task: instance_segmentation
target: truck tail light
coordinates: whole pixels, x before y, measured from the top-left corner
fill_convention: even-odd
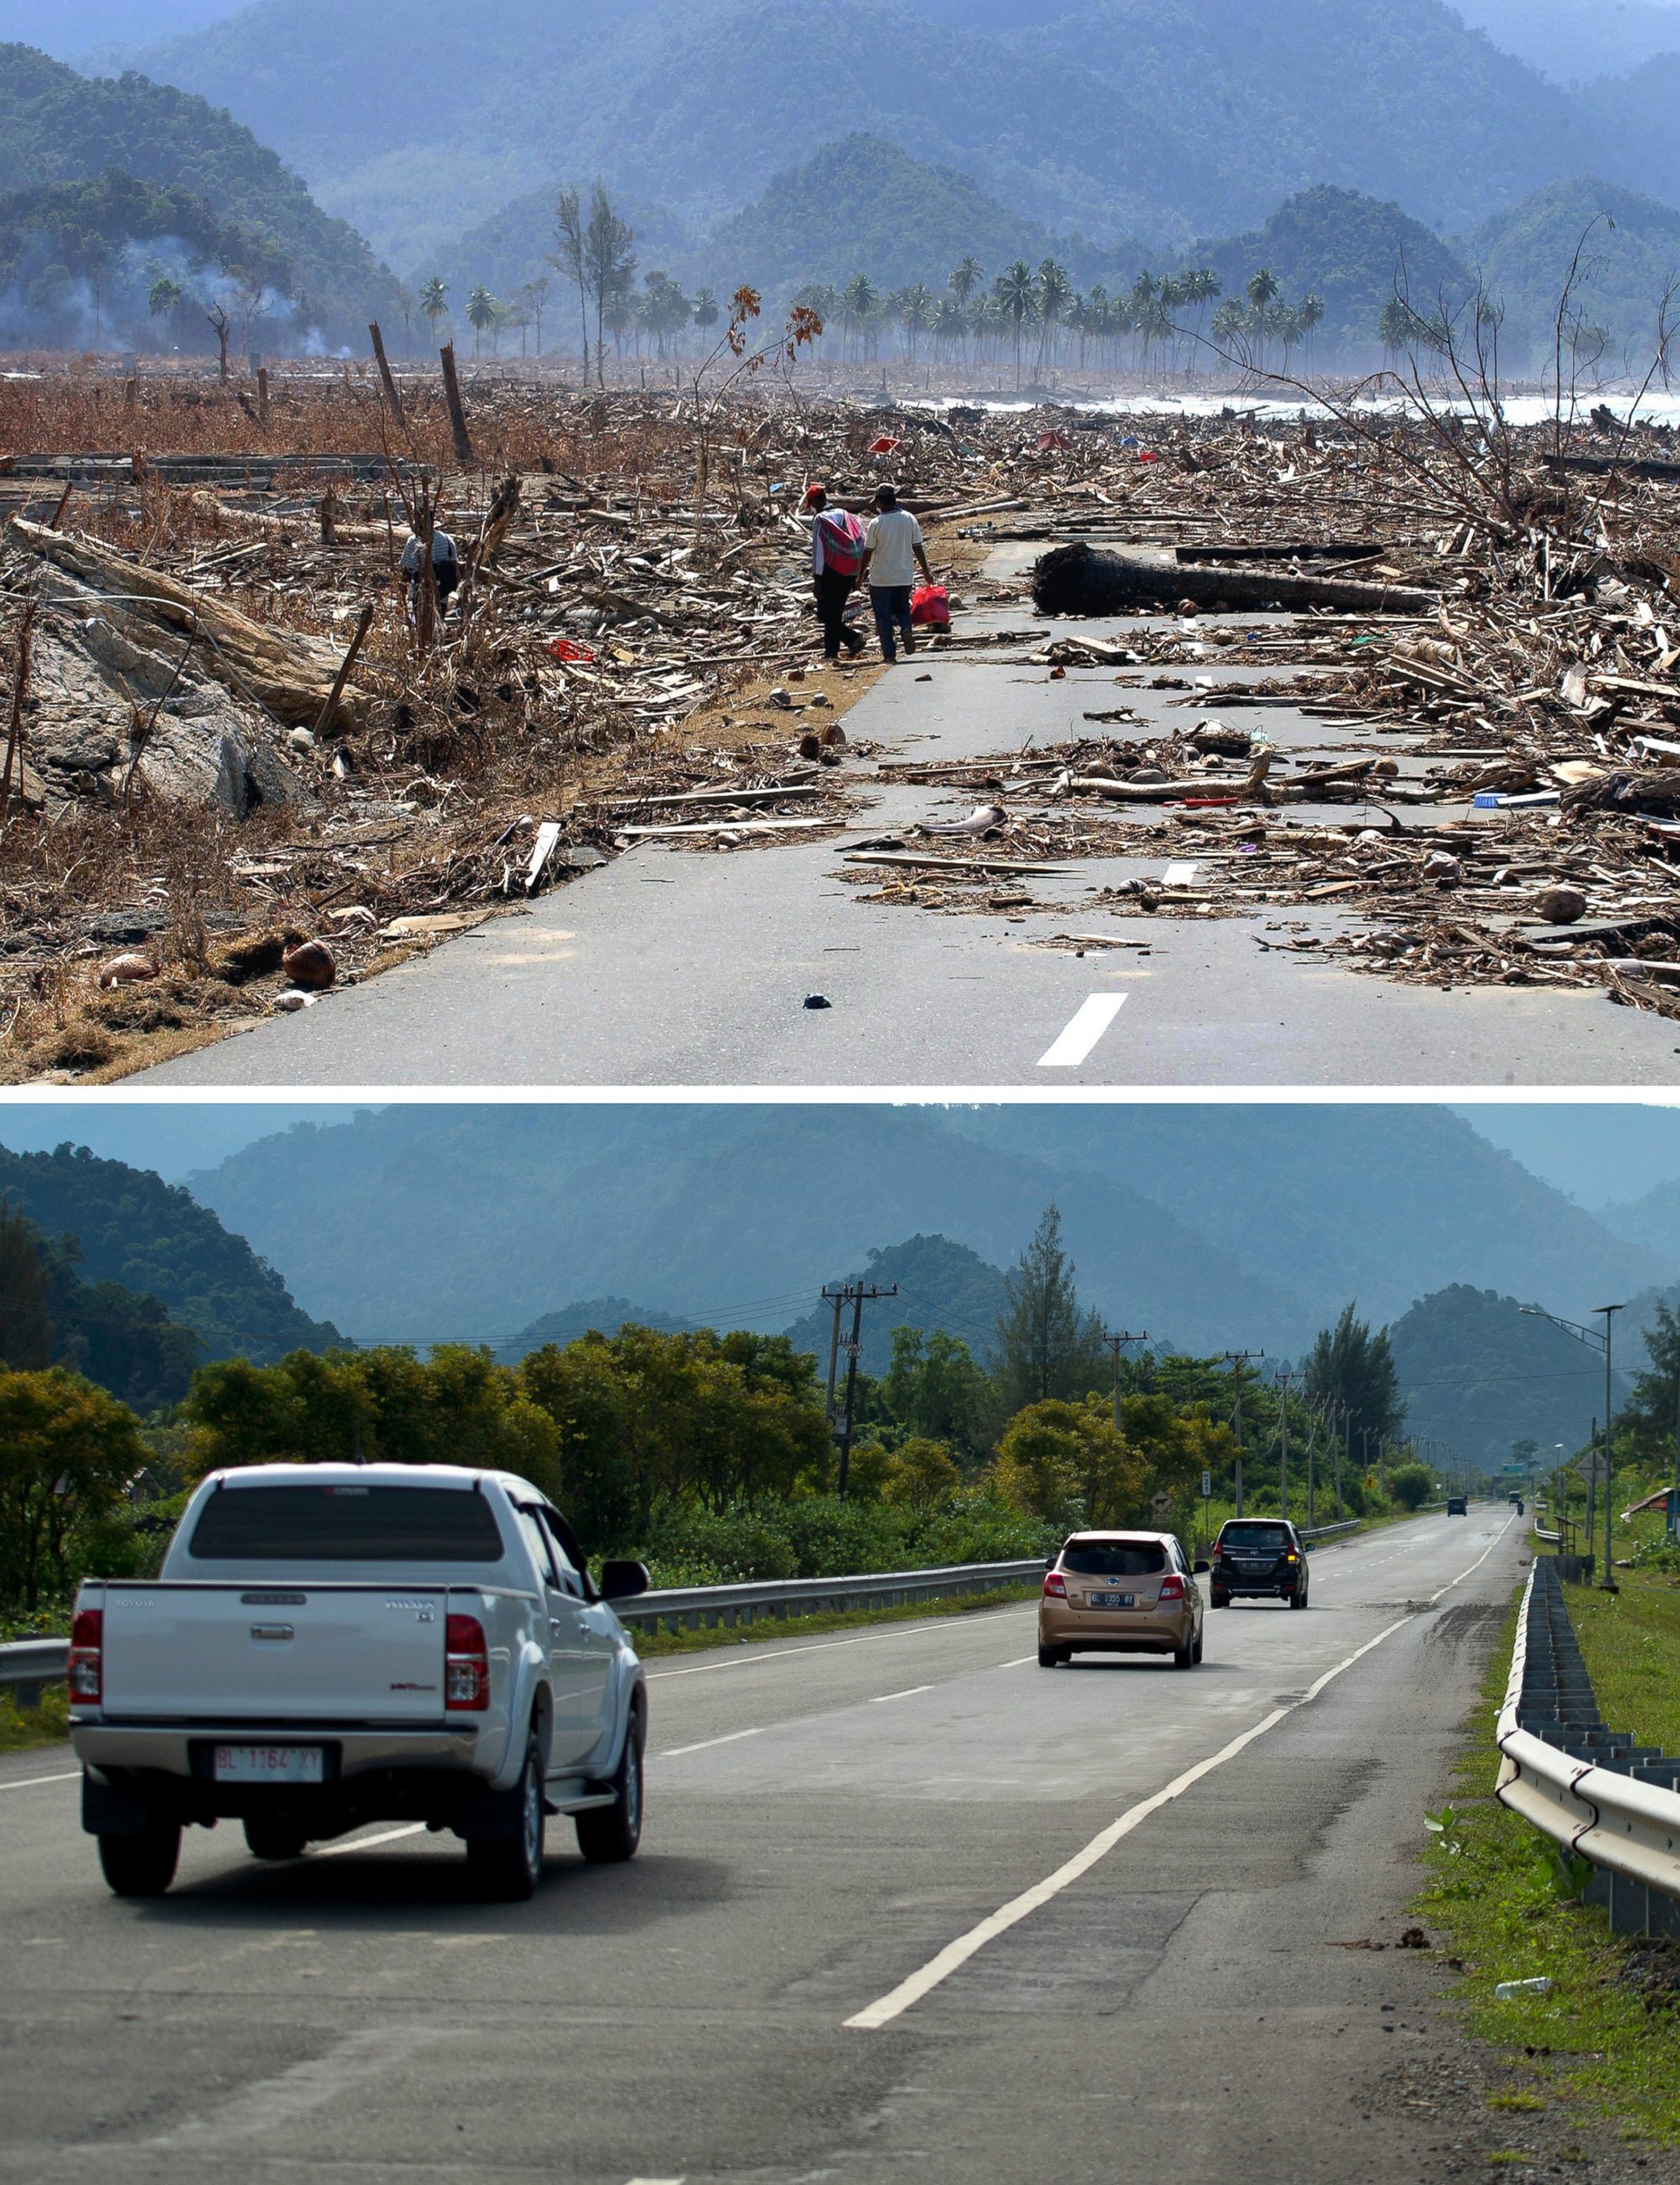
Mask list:
[[[1043,1595],[1063,1599],[1067,1598],[1067,1590],[1064,1579],[1060,1571],[1052,1570],[1047,1574],[1043,1584]]]
[[[483,1711],[488,1707],[489,1672],[487,1643],[483,1625],[476,1617],[451,1613],[446,1618],[445,1707],[451,1711]]]
[[[1158,1604],[1181,1600],[1185,1597],[1185,1581],[1180,1574],[1169,1573],[1163,1579],[1158,1598]]]
[[[71,1703],[98,1705],[101,1702],[102,1683],[103,1612],[99,1610],[80,1610],[75,1614],[68,1662],[68,1686]]]

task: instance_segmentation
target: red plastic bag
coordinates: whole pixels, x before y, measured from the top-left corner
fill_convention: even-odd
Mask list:
[[[868,452],[873,455],[884,455],[896,451],[902,444],[899,439],[881,435],[870,444]]]
[[[557,638],[550,641],[547,648],[550,654],[558,663],[594,664],[597,657],[592,650],[566,638]]]
[[[1139,452],[1137,461],[1141,464],[1147,463],[1151,464],[1158,462],[1159,459],[1156,452],[1149,450],[1143,450]]]
[[[912,622],[914,625],[942,630],[949,629],[951,621],[948,592],[945,587],[938,585],[923,585],[913,590],[910,601]]]

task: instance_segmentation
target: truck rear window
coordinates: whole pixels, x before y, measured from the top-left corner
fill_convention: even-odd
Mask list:
[[[296,1484],[222,1488],[204,1505],[187,1545],[191,1559],[245,1563],[298,1562],[488,1563],[500,1561],[505,1549],[494,1515],[480,1493],[446,1488]]]

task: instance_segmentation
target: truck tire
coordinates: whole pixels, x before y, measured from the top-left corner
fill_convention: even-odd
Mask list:
[[[181,1837],[181,1824],[152,1817],[140,1833],[99,1836],[98,1841],[102,1871],[111,1891],[120,1897],[141,1898],[160,1897],[166,1892],[176,1872]]]
[[[1289,1598],[1289,1605],[1292,1610],[1304,1610],[1308,1605],[1308,1595],[1304,1588],[1292,1592]]]
[[[523,1902],[532,1897],[541,1877],[545,1837],[543,1767],[539,1746],[533,1737],[527,1746],[525,1762],[514,1794],[519,1825],[516,1832],[507,1836],[468,1841],[467,1847],[468,1869],[482,1893],[494,1902]]]
[[[243,1831],[248,1847],[254,1858],[268,1862],[282,1862],[301,1858],[308,1840],[302,1829],[292,1822],[278,1817],[248,1817],[243,1823]]]
[[[1228,1607],[1230,1597],[1227,1593],[1214,1588],[1211,1592],[1211,1607],[1215,1609],[1224,1609]]]
[[[578,1813],[575,1823],[581,1856],[593,1863],[618,1863],[633,1857],[641,1839],[644,1800],[643,1762],[645,1732],[641,1707],[633,1706],[622,1755],[610,1785],[615,1794],[613,1805]]]

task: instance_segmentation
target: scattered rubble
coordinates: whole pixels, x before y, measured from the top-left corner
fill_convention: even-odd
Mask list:
[[[371,382],[280,378],[265,428],[210,387],[150,387],[123,421],[72,376],[0,388],[0,670],[10,715],[0,777],[0,1076],[106,1073],[346,986],[651,840],[680,854],[732,854],[866,824],[872,780],[948,787],[954,808],[916,830],[853,840],[842,869],[877,901],[1022,914],[1034,881],[1096,861],[1175,859],[1189,876],[1101,875],[1063,944],[1123,946],[1130,918],[1270,917],[1255,940],[1405,981],[1602,987],[1614,999],[1680,1016],[1680,567],[1675,465],[1633,461],[1611,420],[1508,435],[1496,483],[1479,494],[1446,437],[1410,425],[1173,421],[818,401],[573,393],[466,379],[476,469],[458,467],[442,393],[405,381],[400,446]],[[930,648],[1024,666],[1064,682],[1092,735],[976,765],[882,759],[840,719],[873,671],[821,664],[797,506],[810,478],[859,509],[889,474],[959,585],[957,625]],[[414,521],[456,538],[463,581],[436,643],[421,642],[398,563]],[[1007,541],[1046,547],[1030,588],[981,567]],[[999,629],[964,623],[962,604],[1006,611]],[[1186,718],[1166,731],[1147,690]],[[131,452],[88,454],[114,428]]]

